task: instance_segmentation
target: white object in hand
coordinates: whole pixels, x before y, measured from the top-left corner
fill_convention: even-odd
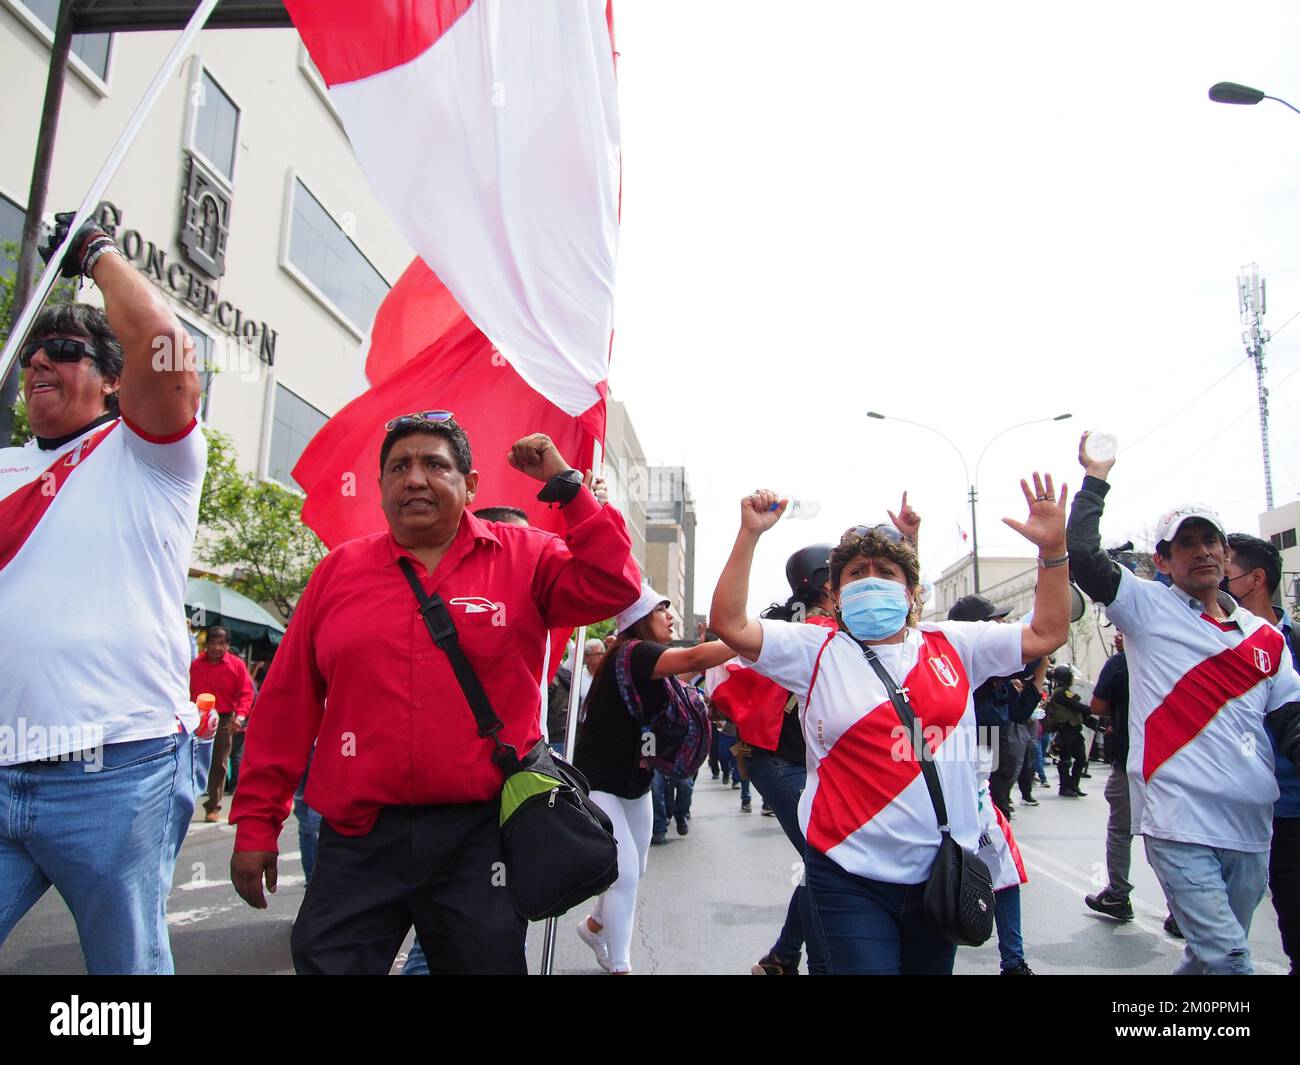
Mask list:
[[[1117,452],[1117,440],[1115,436],[1109,433],[1101,432],[1093,432],[1088,434],[1084,444],[1085,453],[1089,459],[1095,462],[1107,462],[1115,459]]]
[[[787,518],[805,520],[814,518],[820,513],[820,502],[813,499],[801,499],[797,497],[790,497],[786,511],[783,517]]]

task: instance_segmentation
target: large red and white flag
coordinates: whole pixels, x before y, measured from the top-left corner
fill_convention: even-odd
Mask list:
[[[470,436],[483,486],[475,505],[499,503],[527,506],[536,491],[503,461],[508,444],[529,431],[547,432],[574,465],[590,464],[595,439],[603,438],[621,172],[609,5],[601,0],[289,0],[286,6],[324,80],[375,194],[424,261],[413,263],[383,302],[371,330],[365,370],[370,389],[336,414],[304,453],[293,473],[309,494],[303,517],[329,545],[384,526],[373,481],[384,420],[416,410],[451,409]]]

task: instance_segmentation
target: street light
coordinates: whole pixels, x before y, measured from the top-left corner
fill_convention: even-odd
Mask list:
[[[1239,105],[1254,105],[1265,99],[1270,99],[1283,104],[1299,114],[1300,110],[1281,98],[1268,95],[1261,90],[1230,82],[1219,82],[1211,87],[1208,94],[1210,100],[1220,103]]]
[[[1005,434],[1019,428],[1050,422],[1060,422],[1071,418],[1073,414],[1065,413],[1049,418],[1036,419],[1006,427],[990,438],[981,451],[976,464],[975,479],[971,479],[968,466],[963,454],[954,442],[939,430],[926,424],[902,418],[894,417],[888,418],[879,412],[867,411],[867,417],[878,420],[891,420],[908,424],[930,431],[945,441],[954,450],[962,464],[966,482],[969,486],[969,500],[971,512],[972,561],[974,590],[977,594],[980,590],[976,504],[979,467],[985,454],[992,443]]]

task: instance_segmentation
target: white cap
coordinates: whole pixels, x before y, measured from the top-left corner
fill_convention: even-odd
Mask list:
[[[625,631],[638,621],[648,616],[660,605],[670,603],[669,598],[658,593],[648,584],[644,584],[639,597],[635,602],[615,616],[616,632],[621,633]]]
[[[1156,523],[1155,532],[1156,542],[1172,542],[1181,526],[1189,520],[1201,520],[1210,523],[1225,541],[1227,535],[1221,520],[1215,510],[1200,503],[1188,503],[1160,516]]]

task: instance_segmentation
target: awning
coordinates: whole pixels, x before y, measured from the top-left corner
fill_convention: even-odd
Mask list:
[[[221,624],[228,629],[237,642],[268,642],[274,646],[279,644],[285,630],[284,624],[255,602],[227,586],[206,579],[190,578],[187,583],[185,602],[187,615],[199,629]]]

